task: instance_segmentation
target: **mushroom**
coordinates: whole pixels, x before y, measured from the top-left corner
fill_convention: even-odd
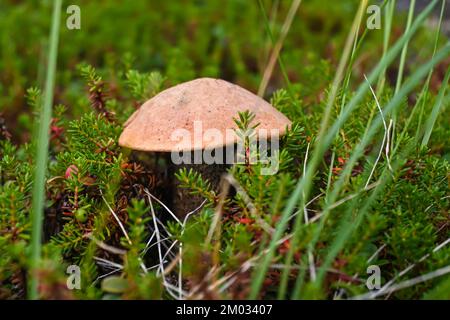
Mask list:
[[[119,145],[137,151],[162,153],[171,154],[172,163],[169,164],[169,174],[173,182],[174,172],[180,168],[193,168],[209,181],[213,189],[217,190],[222,174],[230,163],[229,154],[233,155],[233,151],[238,138],[234,131],[237,127],[234,118],[240,112],[249,111],[254,114],[254,122],[259,124],[257,128],[257,132],[270,132],[269,139],[273,138],[272,132],[276,132],[280,135],[284,134],[287,128],[291,123],[289,119],[261,98],[238,86],[223,80],[208,78],[200,78],[174,86],[165,90],[144,103],[127,121],[124,125],[124,129],[119,139]],[[172,192],[173,210],[177,216],[183,218],[186,214],[199,206],[203,199],[190,195],[187,191],[177,187],[178,182],[174,182]],[[206,155],[216,159],[222,158],[223,162],[207,160]]]

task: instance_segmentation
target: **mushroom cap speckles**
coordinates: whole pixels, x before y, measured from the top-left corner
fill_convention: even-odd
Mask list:
[[[210,149],[232,144],[237,141],[236,135],[228,133],[237,127],[233,119],[238,116],[238,112],[249,111],[255,114],[254,124],[260,123],[256,130],[267,129],[270,137],[270,130],[278,130],[280,136],[285,133],[286,129],[292,123],[289,119],[264,100],[245,89],[223,80],[208,78],[201,78],[174,86],[163,91],[143,104],[128,120],[124,125],[124,129],[119,139],[119,144],[124,147],[142,151],[168,152],[198,149]],[[198,135],[200,127],[202,136],[205,132],[220,133],[224,136],[221,141],[214,139],[208,139],[206,134],[199,142]],[[178,131],[192,134],[190,139],[181,138],[174,133]]]

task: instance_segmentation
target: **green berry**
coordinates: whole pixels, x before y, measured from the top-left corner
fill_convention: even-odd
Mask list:
[[[87,220],[87,214],[86,210],[82,209],[78,209],[77,211],[76,209],[75,216],[76,220],[82,223],[86,222]]]

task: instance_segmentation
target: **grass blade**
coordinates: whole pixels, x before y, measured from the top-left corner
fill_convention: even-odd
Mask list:
[[[56,65],[61,8],[61,0],[55,0],[53,4],[52,25],[51,27],[47,71],[43,105],[40,111],[40,117],[38,133],[36,144],[36,158],[32,199],[32,215],[31,250],[30,260],[31,270],[31,278],[29,290],[29,299],[38,299],[38,281],[36,273],[36,269],[38,268],[41,254],[42,229],[43,219],[43,213],[45,198],[45,177],[47,169],[49,138],[49,128],[51,120]]]
[[[290,81],[283,61],[281,53],[277,55],[277,57],[278,63],[285,82],[287,87],[288,92],[290,96],[294,102],[295,106],[298,107],[298,102],[296,98]],[[271,24],[268,18],[263,4],[261,0],[258,1],[261,13],[266,31],[273,46],[277,45],[271,30]]]
[[[306,170],[311,174],[307,180],[306,175],[299,181],[293,194],[290,198],[286,207],[283,211],[281,219],[273,237],[269,245],[269,250],[268,254],[264,256],[264,260],[259,269],[255,271],[255,277],[252,283],[250,297],[251,299],[255,299],[257,296],[274,253],[277,241],[281,238],[287,223],[289,217],[296,205],[302,193],[302,187],[303,181],[307,181],[312,179],[312,170]],[[322,136],[325,134],[329,119],[331,115],[331,111],[338,89],[339,84],[342,78],[348,58],[351,52],[358,27],[362,18],[363,13],[367,5],[367,1],[363,1],[360,5],[359,9],[352,25],[352,28],[346,42],[343,55],[338,67],[335,78],[333,82],[331,91],[323,119],[321,124],[321,128],[319,134],[319,146]],[[301,222],[296,222],[297,225]]]
[[[420,68],[413,74],[411,78],[407,80],[398,93],[385,108],[384,113],[388,114],[395,110],[401,103],[402,98],[415,87],[422,77],[423,78],[432,67],[441,60],[445,58],[450,52],[450,43],[440,50],[432,60]],[[374,122],[368,132],[368,133],[355,148],[344,170],[341,175],[341,177],[345,177],[352,169],[357,160],[363,153],[364,149],[369,143],[371,139],[378,129],[382,124],[382,117],[379,115]],[[334,256],[339,250],[345,242],[346,238],[352,233],[345,233],[345,236],[340,235],[336,242],[331,245],[332,250],[330,250],[331,253],[323,264],[318,276],[318,281],[323,280],[324,272]],[[320,228],[318,228],[314,243],[318,240],[319,233],[322,228]],[[326,218],[326,214],[324,214],[321,223],[321,227],[322,227]],[[338,190],[333,190],[332,194],[336,197],[338,193]],[[339,180],[336,184],[335,189],[339,188],[341,184],[340,185]],[[365,208],[369,202],[366,202],[364,209]],[[386,166],[385,171],[388,170]]]
[[[406,42],[403,48],[401,53],[400,60],[399,69],[396,82],[395,93],[397,93],[400,89],[402,82],[404,69],[406,58],[408,47],[408,42]],[[410,29],[413,17],[414,16],[415,0],[411,0],[410,5],[405,32],[406,32]]]
[[[292,23],[295,15],[301,3],[301,0],[294,0],[292,3],[285,21],[282,28],[280,37],[276,43],[270,56],[269,62],[264,72],[263,78],[258,91],[258,95],[262,97],[264,94],[270,79],[277,60],[283,45],[285,39],[288,33]]]
[[[396,0],[390,0],[392,1],[387,0],[384,12],[385,14],[384,24],[383,43],[383,51],[381,59],[385,57],[388,50],[391,31],[394,12],[395,12],[395,8]],[[378,78],[377,87],[377,95],[380,96],[384,88],[385,80],[386,69],[384,69]],[[373,113],[376,110],[376,106],[374,106]]]
[[[393,92],[397,93],[400,89],[402,82],[406,58],[408,47],[408,42],[406,42],[402,49],[397,77],[395,91]],[[414,14],[415,2],[415,0],[411,0],[409,10],[405,32],[406,32],[410,29]],[[392,138],[390,139],[394,142],[395,138],[397,119],[397,115],[395,112],[393,115]]]
[[[286,228],[290,216],[300,200],[304,203],[306,199],[301,198],[303,194],[308,197],[315,171],[319,162],[323,155],[334,139],[336,134],[345,122],[369,89],[369,84],[365,82],[358,87],[355,95],[341,114],[328,131],[324,124],[328,124],[328,118],[325,114],[321,128],[318,141],[314,150],[311,162],[309,163],[305,176],[299,180],[281,216],[278,226],[270,243],[268,252],[264,257],[259,268],[255,271],[255,275],[251,290],[250,298],[256,298],[263,281],[269,265],[273,257],[277,242],[281,237]],[[396,43],[387,53],[371,73],[368,78],[371,84],[394,59],[406,43],[423,23],[438,1],[434,0],[427,6],[417,18],[410,28]],[[321,136],[327,132],[323,139]],[[298,232],[297,228],[294,232]]]
[[[439,113],[441,109],[444,105],[443,101],[448,84],[450,76],[450,68],[448,68],[444,79],[441,85],[438,96],[433,107],[432,111],[427,120],[425,124],[425,133],[423,137],[422,144],[422,146],[427,146],[435,123]]]
[[[417,144],[419,141],[420,132],[423,115],[424,108],[429,92],[429,86],[434,69],[434,68],[430,70],[424,85],[414,106],[412,111],[406,122],[400,135],[396,142],[395,146],[390,156],[394,156],[401,143],[403,142],[407,135],[409,127],[411,123],[417,112],[419,112],[419,117],[415,135],[415,140]],[[433,52],[431,58],[435,56],[437,50],[442,23],[445,6],[445,0],[442,1],[439,21],[438,26],[436,30]]]

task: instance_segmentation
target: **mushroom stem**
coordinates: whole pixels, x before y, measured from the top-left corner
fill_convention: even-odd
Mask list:
[[[195,171],[201,175],[203,179],[208,181],[213,191],[217,192],[219,191],[220,181],[222,174],[225,173],[229,165],[225,164],[183,164],[179,165],[171,164],[169,167],[169,174],[173,179],[172,207],[175,214],[178,218],[184,219],[186,215],[200,207],[205,200],[202,196],[191,194],[191,190],[180,187],[180,182],[176,179],[175,174],[179,169],[185,168],[189,171],[191,169]]]

